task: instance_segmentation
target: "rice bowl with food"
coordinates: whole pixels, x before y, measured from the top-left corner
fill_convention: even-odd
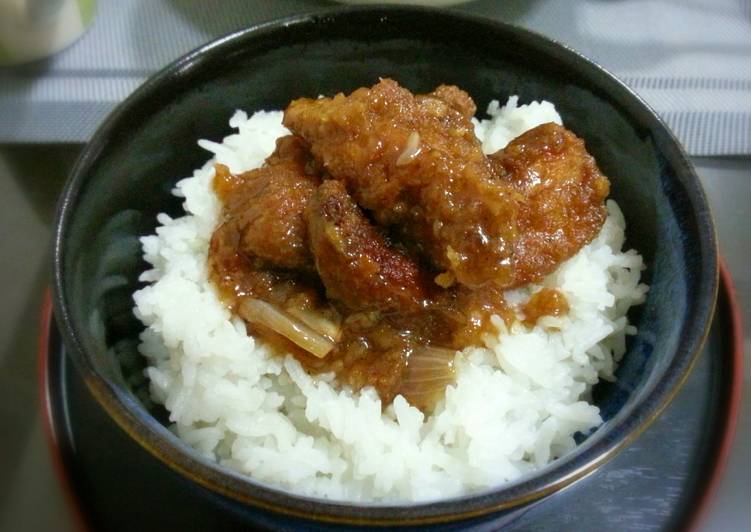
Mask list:
[[[599,202],[603,220],[576,252],[545,265],[537,273],[506,282],[473,269],[471,255],[467,263],[442,262],[416,237],[416,243],[392,228],[380,230],[383,219],[351,183],[340,194],[351,194],[363,221],[377,227],[375,245],[389,244],[404,258],[431,272],[431,302],[451,290],[498,294],[496,312],[488,312],[482,327],[457,344],[431,343],[411,349],[397,372],[401,381],[360,386],[351,373],[315,370],[295,350],[305,341],[325,359],[335,357],[353,312],[349,297],[359,289],[326,269],[337,263],[317,248],[312,265],[333,305],[337,319],[313,320],[256,298],[232,306],[216,281],[212,241],[226,221],[226,205],[216,183],[268,167],[280,140],[290,135],[282,111],[235,112],[228,125],[237,131],[220,142],[199,141],[199,145],[213,153],[213,158],[176,186],[174,194],[184,199],[185,215],[177,219],[160,214],[156,234],[142,238],[144,258],[153,267],[140,276],[148,285],[134,294],[136,316],[145,324],[139,351],[147,358],[151,398],[167,408],[173,432],[199,453],[260,482],[304,495],[342,501],[413,502],[441,499],[501,485],[545,466],[576,447],[578,434],[587,435],[602,423],[599,410],[591,401],[591,389],[600,379],[613,380],[616,366],[626,350],[626,336],[637,332],[627,319],[628,309],[643,302],[648,288],[639,281],[644,264],[638,252],[624,249],[625,221],[615,201]],[[504,106],[490,102],[487,119],[471,121],[478,146],[489,156],[514,145],[523,135],[550,124],[565,124],[549,101],[520,105],[513,96]],[[296,124],[318,172],[315,194],[346,180],[337,174],[336,160],[316,152],[317,140],[305,137],[308,131]],[[393,158],[400,171],[430,152],[431,137],[424,133],[401,140]],[[277,332],[290,323],[300,325],[295,331],[314,329],[294,345],[281,343],[251,327],[254,318]],[[534,312],[545,294],[555,294],[563,304]],[[404,382],[430,384],[428,402],[425,388],[406,390]],[[437,375],[431,365],[438,359],[451,371]],[[290,218],[280,210],[272,217],[288,223]],[[387,301],[389,306],[406,291],[401,290]],[[306,222],[316,215],[306,211]],[[419,379],[411,368],[420,367]]]

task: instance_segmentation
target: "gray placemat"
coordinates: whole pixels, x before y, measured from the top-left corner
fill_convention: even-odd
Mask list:
[[[636,0],[632,1],[578,0],[480,0],[454,8],[525,26],[565,43],[609,69],[637,91],[665,119],[691,155],[751,155],[751,0]],[[85,142],[110,110],[155,71],[186,52],[222,34],[272,18],[333,7],[334,3],[314,0],[99,0],[98,12],[90,31],[74,45],[45,62],[0,70],[0,142]]]

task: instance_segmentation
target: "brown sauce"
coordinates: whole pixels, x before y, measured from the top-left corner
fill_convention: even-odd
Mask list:
[[[527,303],[523,306],[522,311],[524,315],[524,323],[529,326],[535,325],[542,316],[552,316],[556,317],[565,315],[569,310],[568,302],[564,294],[555,289],[548,288],[544,288],[533,294]]]
[[[325,289],[315,274],[272,267],[263,261],[237,251],[241,228],[225,203],[224,223],[214,232],[209,251],[210,278],[229,307],[236,311],[243,298],[256,298],[270,303],[294,319],[302,312],[315,314],[338,326],[334,349],[322,359],[314,356],[266,326],[255,324],[248,324],[249,333],[261,336],[279,353],[291,353],[311,373],[335,372],[340,381],[356,390],[373,385],[385,406],[398,394],[402,394],[412,404],[429,413],[454,377],[453,361],[455,352],[468,346],[481,344],[483,335],[498,333],[489,318],[497,314],[509,325],[516,319],[514,310],[505,303],[501,289],[490,286],[478,291],[455,285],[448,288],[435,287],[432,296],[424,301],[423,308],[413,312],[381,311],[377,310],[350,312],[339,309],[326,298]],[[567,310],[565,296],[554,290],[544,289],[534,295],[524,307],[525,323],[533,323],[543,315],[560,315]],[[229,188],[226,181],[241,182],[220,171],[213,182],[220,199],[227,189],[242,195],[242,186]]]
[[[425,411],[430,411],[446,386],[454,381],[453,359],[455,351],[480,342],[483,334],[495,332],[489,316],[499,315],[510,324],[515,314],[504,302],[502,292],[492,288],[475,291],[456,286],[446,289],[436,287],[432,296],[423,302],[423,308],[409,312],[367,310],[352,312],[339,309],[326,298],[324,287],[316,276],[309,273],[272,267],[263,261],[238,251],[242,227],[229,205],[225,203],[224,222],[216,229],[211,241],[209,253],[210,278],[229,307],[236,311],[245,298],[256,298],[270,303],[293,319],[302,312],[313,313],[338,326],[335,348],[323,358],[315,357],[264,325],[248,324],[249,333],[260,335],[279,353],[292,353],[310,373],[335,372],[340,380],[356,390],[368,386],[374,386],[385,406],[401,393],[409,402]],[[214,190],[221,199],[229,191],[235,195],[243,193],[242,180],[220,168],[214,180]]]
[[[599,173],[581,140],[559,126],[548,124],[532,130],[492,157],[484,157],[468,120],[475,108],[468,94],[447,86],[415,99],[396,85],[385,83],[351,101],[342,95],[332,100],[297,101],[285,113],[285,123],[295,133],[277,141],[277,148],[261,168],[237,176],[218,164],[212,187],[223,204],[223,219],[211,238],[208,260],[209,277],[228,307],[245,319],[250,333],[261,336],[280,353],[291,353],[309,373],[334,372],[340,382],[356,390],[372,385],[386,407],[398,393],[427,413],[454,380],[453,360],[457,350],[483,343],[484,335],[498,333],[490,318],[496,315],[511,326],[520,310],[525,324],[532,327],[543,315],[562,316],[570,309],[563,293],[546,288],[534,294],[521,310],[508,307],[502,290],[540,279],[593,238],[604,219],[603,197],[607,194],[607,179]],[[360,109],[367,109],[367,120],[361,120]]]

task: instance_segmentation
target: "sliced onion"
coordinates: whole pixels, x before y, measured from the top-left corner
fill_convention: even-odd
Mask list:
[[[457,351],[437,347],[423,346],[414,350],[409,357],[404,379],[400,386],[400,392],[410,403],[424,411],[431,409],[436,401],[442,396],[447,386],[454,382],[455,377],[454,366],[454,359]]]
[[[297,308],[288,308],[287,313],[298,319],[318,333],[330,339],[335,342],[341,338],[341,329],[340,324],[323,316],[321,312]]]
[[[408,164],[421,152],[420,141],[420,134],[416,131],[412,131],[409,136],[403,150],[396,161],[396,166],[400,166]]]
[[[412,372],[421,372],[426,371],[433,372],[437,369],[448,367],[453,368],[453,361],[457,351],[444,348],[428,346],[423,346],[414,350],[409,359],[409,367]]]
[[[264,326],[285,337],[306,351],[319,358],[325,357],[335,346],[333,341],[319,334],[304,323],[290,316],[273,305],[258,299],[247,298],[243,300],[239,307],[238,312],[241,317],[250,323]]]

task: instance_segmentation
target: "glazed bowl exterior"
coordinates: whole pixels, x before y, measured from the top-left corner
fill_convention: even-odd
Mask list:
[[[597,65],[558,43],[514,26],[450,12],[410,7],[366,7],[303,15],[256,26],[216,40],[184,56],[147,81],[109,116],[80,156],[60,201],[54,245],[54,306],[67,347],[89,389],[101,406],[143,449],[210,493],[273,526],[330,523],[354,525],[419,525],[456,522],[489,522],[561,489],[593,471],[635,439],[664,409],[686,378],[707,334],[717,292],[717,252],[713,224],[704,195],[688,158],[664,124],[633,92]],[[593,396],[606,422],[569,454],[531,475],[494,489],[435,502],[409,505],[348,504],[297,496],[231,472],[193,452],[167,429],[163,412],[147,410],[126,383],[127,368],[117,359],[117,346],[136,345],[141,326],[132,315],[132,293],[139,287],[138,276],[145,268],[137,237],[154,232],[157,212],[180,216],[182,202],[169,193],[177,181],[209,158],[195,143],[198,138],[220,139],[230,133],[227,122],[234,110],[282,109],[293,98],[348,91],[375,83],[379,77],[392,77],[415,92],[426,92],[442,83],[457,84],[471,94],[481,110],[492,100],[518,93],[521,103],[542,99],[554,102],[567,127],[583,138],[604,173],[610,177],[612,193],[626,215],[628,246],[639,250],[648,266],[643,279],[651,286],[646,303],[630,315],[640,332],[631,339],[614,383],[597,385]]]

